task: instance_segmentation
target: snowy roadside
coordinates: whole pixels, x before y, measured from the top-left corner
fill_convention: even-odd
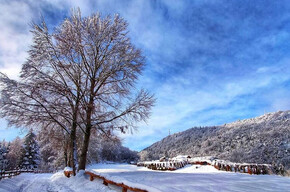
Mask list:
[[[54,174],[41,174],[25,173],[10,179],[4,179],[0,181],[0,192],[17,192],[15,191],[24,192],[35,192],[39,191],[44,192],[82,192],[84,191],[89,192],[93,192],[97,191],[102,192],[114,192],[107,187],[102,184],[101,181],[90,182],[89,179],[82,174],[78,174],[76,177],[66,178],[62,171]]]

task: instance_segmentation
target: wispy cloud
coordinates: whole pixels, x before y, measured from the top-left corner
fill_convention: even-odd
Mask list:
[[[31,35],[29,34],[29,30],[28,23],[32,19],[31,11],[28,5],[22,2],[12,1],[8,1],[1,4],[0,9],[0,28],[2,29],[0,35],[0,71],[6,73],[11,77],[16,78],[21,69],[21,65],[25,59],[27,55],[26,51],[28,50],[28,46],[31,40]]]
[[[143,0],[138,1],[128,0],[123,1],[113,0],[85,1],[74,1],[66,0],[61,1],[5,1],[0,7],[0,26],[2,30],[0,37],[0,71],[5,72],[9,75],[15,77],[26,57],[26,51],[31,43],[28,24],[33,19],[37,19],[41,13],[48,21],[51,28],[60,23],[63,18],[69,14],[71,8],[80,7],[84,16],[99,11],[104,14],[110,14],[119,13],[128,21],[131,39],[137,47],[141,48],[147,59],[147,65],[139,82],[138,86],[147,88],[157,96],[157,103],[148,124],[141,124],[139,131],[133,136],[125,134],[125,144],[131,148],[139,150],[167,135],[170,128],[172,132],[182,131],[193,126],[221,124],[241,118],[246,118],[256,116],[265,112],[289,109],[290,71],[290,54],[290,4],[286,1],[191,1],[161,0],[157,1]]]

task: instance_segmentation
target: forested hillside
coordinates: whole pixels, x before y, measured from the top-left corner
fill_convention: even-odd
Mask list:
[[[286,169],[290,169],[290,110],[266,114],[259,117],[243,120],[239,120],[235,122],[226,124],[220,126],[204,127],[195,127],[182,132],[176,133],[167,137],[145,149],[140,152],[141,160],[158,159],[163,156],[173,157],[180,154],[183,154],[195,156],[213,156],[235,162],[262,163],[266,163],[278,165],[283,165]]]

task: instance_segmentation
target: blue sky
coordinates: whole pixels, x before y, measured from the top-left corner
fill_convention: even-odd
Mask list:
[[[118,0],[71,1],[67,0],[57,1],[36,1],[30,0],[24,1],[0,0],[0,71],[6,73],[12,78],[17,78],[21,65],[25,60],[31,40],[28,24],[39,19],[40,15],[44,16],[51,29],[60,23],[69,13],[71,8],[80,7],[84,16],[99,11],[104,15],[118,13],[128,21],[129,25],[130,36],[134,44],[141,49],[146,57],[146,65],[143,74],[140,78],[138,86],[146,88],[156,95],[157,102],[147,123],[140,124],[138,131],[133,134],[123,135],[124,145],[132,149],[140,150],[167,136],[170,128],[171,133],[182,131],[195,126],[218,125],[237,120],[254,117],[269,112],[290,109],[290,6],[289,1],[257,0],[226,1],[200,0],[191,1],[161,0]],[[22,133],[15,129],[6,129],[6,124],[4,120],[0,120],[0,139],[10,140]]]

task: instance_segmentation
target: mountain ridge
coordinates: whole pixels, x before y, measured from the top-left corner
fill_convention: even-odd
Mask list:
[[[265,163],[277,165],[282,165],[286,169],[290,169],[290,110],[269,113],[253,118],[235,121],[233,122],[218,126],[195,127],[170,135],[142,150],[139,154],[141,160],[147,160],[158,159],[163,156],[173,157],[180,154],[184,154],[194,156],[213,156],[234,162],[261,163]]]

